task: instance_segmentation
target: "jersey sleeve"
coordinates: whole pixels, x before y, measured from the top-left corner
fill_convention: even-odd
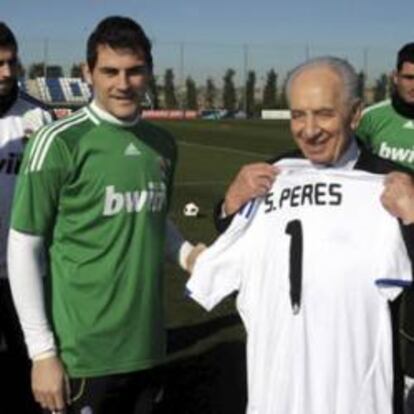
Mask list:
[[[53,226],[56,213],[59,207],[59,196],[70,168],[70,158],[66,147],[59,137],[50,133],[48,127],[41,129],[30,141],[25,151],[15,191],[12,210],[11,228],[18,231],[35,235],[47,236]]]
[[[356,133],[357,137],[368,147],[366,148],[371,148],[372,144],[372,133],[373,135],[371,117],[369,113],[370,112],[363,112],[363,114],[357,128]]]
[[[386,238],[387,242],[380,251],[376,265],[376,285],[380,288],[381,292],[388,300],[393,300],[402,292],[403,288],[407,288],[411,286],[413,277],[413,270],[412,259],[410,259],[412,246],[407,243],[407,237],[401,229],[397,221],[393,219],[396,225],[388,229]]]
[[[237,214],[228,230],[216,240],[212,246],[203,252],[197,260],[191,277],[186,287],[188,295],[192,298],[207,310],[211,310],[215,306],[224,298],[234,292],[240,290],[243,278],[243,258],[246,257],[245,253],[245,236],[248,230],[251,218],[241,214]]]

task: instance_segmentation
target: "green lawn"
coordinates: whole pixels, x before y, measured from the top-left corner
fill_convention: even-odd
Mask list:
[[[184,297],[184,283],[187,277],[176,266],[166,265],[166,296],[167,322],[169,329],[169,362],[162,370],[166,384],[164,400],[160,407],[160,413],[234,414],[243,413],[245,404],[245,376],[244,331],[236,312],[233,297],[226,300],[210,313],[205,312],[196,304]],[[278,121],[229,120],[223,121],[198,121],[181,122],[175,121],[157,123],[173,133],[177,139],[179,150],[179,162],[177,167],[171,217],[189,240],[211,243],[216,236],[212,219],[212,208],[223,195],[227,186],[242,165],[271,158],[293,147],[286,122]],[[195,218],[184,217],[182,213],[183,206],[190,201],[195,202],[201,208],[201,217]]]

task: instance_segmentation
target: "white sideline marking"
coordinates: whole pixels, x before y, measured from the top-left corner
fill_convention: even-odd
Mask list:
[[[206,145],[197,143],[193,143],[185,141],[177,141],[179,145],[187,146],[192,147],[196,147],[210,149],[218,151],[231,153],[249,156],[260,157],[269,157],[269,154],[240,150],[235,149],[227,147],[223,147],[212,145]]]

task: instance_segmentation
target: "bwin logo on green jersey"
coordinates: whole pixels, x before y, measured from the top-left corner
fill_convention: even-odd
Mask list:
[[[412,148],[394,147],[389,144],[388,146],[386,142],[382,142],[379,151],[379,156],[383,158],[390,159],[394,161],[413,163],[414,159],[414,149]]]
[[[148,182],[148,189],[123,192],[118,192],[115,190],[115,186],[107,186],[105,189],[105,195],[103,215],[106,216],[112,216],[120,213],[123,211],[130,213],[137,213],[141,211],[146,207],[150,212],[160,212],[166,203],[166,185],[162,182]]]

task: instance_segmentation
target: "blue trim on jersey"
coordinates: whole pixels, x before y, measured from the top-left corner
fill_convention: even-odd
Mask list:
[[[255,201],[256,200],[253,200],[249,203],[250,205],[246,214],[246,218],[249,218],[253,211],[254,211]]]
[[[239,215],[243,215],[244,210],[247,204],[244,204],[239,210],[237,213]]]
[[[249,218],[252,213],[254,210],[255,202],[256,200],[254,199],[245,204],[239,209],[238,213],[239,215],[243,215],[245,218]],[[247,212],[246,210],[247,208]]]
[[[409,287],[412,285],[412,281],[393,279],[377,279],[375,282],[376,285],[380,287]]]

